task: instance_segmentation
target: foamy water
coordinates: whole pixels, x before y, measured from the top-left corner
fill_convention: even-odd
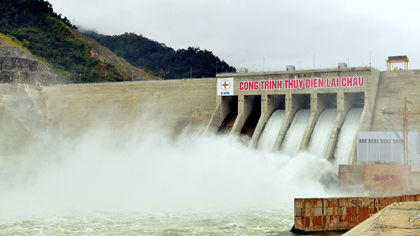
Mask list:
[[[273,148],[279,132],[281,128],[285,114],[284,110],[277,109],[272,113],[267,122],[262,133],[261,132],[261,136],[258,141],[257,149],[271,151]]]
[[[335,122],[337,111],[336,109],[325,109],[320,115],[317,121],[310,139],[308,146],[308,151],[311,153],[316,155],[320,157],[324,157],[326,152],[332,131]]]
[[[37,151],[13,168],[8,168],[8,178],[1,178],[0,183],[0,234],[46,234],[53,235],[69,233],[98,235],[102,233],[167,235],[250,234],[271,235],[277,232],[289,231],[293,223],[293,197],[325,197],[339,194],[327,187],[325,183],[335,171],[332,164],[322,158],[306,153],[300,153],[294,158],[276,153],[254,150],[246,147],[234,136],[225,136],[188,134],[178,137],[176,141],[167,139],[165,132],[139,136],[127,137],[123,140],[116,139],[114,134],[106,133],[91,133],[79,140],[57,144],[55,148],[44,151]]]
[[[334,165],[337,166],[343,164],[348,165],[349,163],[352,150],[354,142],[356,138],[358,128],[363,110],[363,108],[353,108],[349,110],[349,111],[344,121],[339,134],[334,155]]]
[[[299,151],[300,146],[310,117],[310,109],[301,109],[296,113],[288,130],[285,136],[283,143],[281,147],[281,152],[291,156],[296,156]]]

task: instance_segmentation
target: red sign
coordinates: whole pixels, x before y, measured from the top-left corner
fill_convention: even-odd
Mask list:
[[[247,80],[239,82],[239,90],[242,91],[259,90],[259,89],[263,90],[302,89],[309,89],[330,88],[336,88],[343,87],[341,88],[352,87],[363,87],[365,81],[363,76],[360,77],[356,75],[352,77],[343,77],[340,79],[339,77],[327,78],[320,78],[316,77],[304,79],[299,79],[297,74],[294,79],[276,80],[272,80],[270,77],[268,80],[254,81],[249,81]]]

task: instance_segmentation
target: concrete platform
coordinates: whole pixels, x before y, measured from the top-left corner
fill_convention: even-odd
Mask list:
[[[375,214],[371,217],[344,234],[345,236],[366,235],[416,235],[416,236],[420,235],[420,202],[398,202],[390,205]]]

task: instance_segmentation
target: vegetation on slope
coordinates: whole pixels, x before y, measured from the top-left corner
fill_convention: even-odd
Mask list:
[[[59,15],[54,12],[52,6],[48,1],[40,0],[2,0],[0,3],[0,33],[4,34],[23,47],[27,49],[33,54],[49,63],[58,74],[66,76],[70,78],[75,82],[94,82],[131,80],[130,75],[126,69],[121,69],[114,64],[104,60],[96,54],[92,52],[93,45],[86,42],[80,37],[78,37],[76,27],[70,23],[68,19]],[[131,72],[137,75],[140,71],[131,66]]]
[[[27,50],[24,46],[22,42],[19,41],[15,38],[8,36],[4,35],[0,33],[0,46],[6,46],[13,47],[17,47],[22,49]]]
[[[166,78],[166,79],[214,77],[217,72],[234,72],[235,69],[209,51],[193,47],[186,49],[175,50],[162,44],[133,33],[127,33],[117,36],[106,36],[91,32],[86,35],[79,32],[75,26],[70,23],[68,19],[54,12],[51,4],[44,0],[1,0],[0,5],[0,42],[4,45],[14,45],[29,51],[43,61],[51,65],[57,74],[70,78],[75,82],[96,82],[117,81]],[[97,39],[98,43],[91,38]]]
[[[215,77],[216,71],[219,73],[224,72],[236,72],[235,68],[230,66],[224,61],[221,60],[210,51],[202,50],[199,48],[191,47],[184,49],[175,50],[165,45],[146,38],[141,35],[137,35],[133,33],[127,33],[120,35],[112,36],[102,35],[88,30],[87,34],[106,47],[135,66],[146,70],[157,76],[167,79],[189,78],[191,75],[193,78],[210,77]]]

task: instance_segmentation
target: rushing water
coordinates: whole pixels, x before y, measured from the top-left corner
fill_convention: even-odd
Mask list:
[[[356,138],[357,132],[363,110],[363,108],[353,108],[349,110],[349,111],[341,128],[335,150],[334,157],[335,158],[334,163],[337,166],[341,164],[349,164],[350,157],[354,142]]]
[[[323,182],[335,172],[333,165],[324,159],[307,153],[300,153],[293,158],[277,153],[248,149],[236,136],[225,136],[189,134],[179,136],[175,141],[167,138],[165,133],[156,132],[152,134],[139,136],[119,135],[107,133],[93,133],[85,136],[79,140],[58,142],[51,145],[34,148],[33,153],[12,165],[0,170],[0,235],[207,235],[291,235],[289,231],[293,225],[293,197],[325,197],[339,194]]]
[[[285,110],[279,110],[279,109],[274,111],[268,120],[260,137],[258,141],[257,148],[260,150],[264,150],[271,151],[273,148],[279,132],[281,128],[284,118],[285,114]]]
[[[308,151],[311,153],[316,155],[320,157],[324,157],[325,155],[328,144],[336,118],[337,110],[335,109],[325,109],[321,114],[318,119],[315,126],[308,145]]]
[[[2,219],[0,226],[0,235],[37,235],[293,235],[289,231],[294,222],[289,218],[292,213],[290,209],[272,208],[270,209],[253,209],[231,211],[227,210],[221,211],[206,211],[188,210],[173,212],[136,212],[128,213],[94,212],[82,215],[78,214],[73,214],[48,216],[36,216],[19,219]]]
[[[310,109],[300,109],[295,115],[283,141],[281,149],[281,152],[291,156],[296,156],[299,151],[300,146],[310,117]]]

